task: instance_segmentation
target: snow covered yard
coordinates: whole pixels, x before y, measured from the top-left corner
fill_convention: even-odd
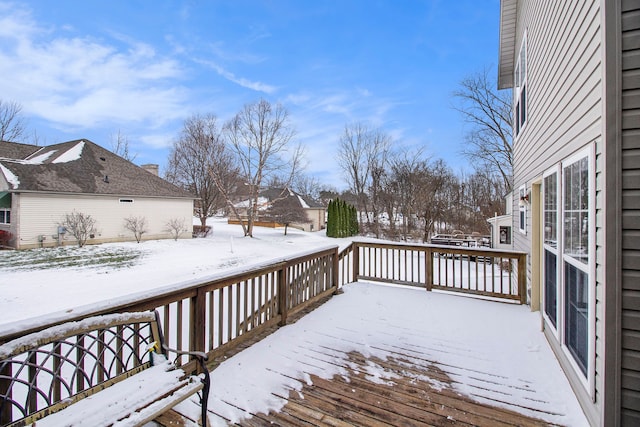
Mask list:
[[[309,233],[289,228],[288,235],[284,235],[283,230],[257,227],[253,238],[244,237],[240,226],[227,224],[225,219],[209,219],[213,229],[210,237],[199,239],[164,240],[105,244],[80,248],[69,246],[53,249],[18,252],[0,250],[0,332],[4,325],[12,323],[14,327],[24,320],[78,309],[83,306],[105,304],[116,298],[206,277],[227,270],[237,269],[249,265],[332,244],[346,246],[349,242],[345,239],[328,239],[324,232]],[[45,256],[37,256],[38,251],[48,253],[51,259],[57,253],[59,259],[55,262]]]
[[[306,386],[313,386],[313,377],[329,380],[335,377],[345,383],[350,384],[349,372],[354,363],[349,357],[354,352],[366,358],[366,376],[370,381],[388,383],[391,387],[400,382],[397,372],[391,372],[375,360],[386,360],[401,355],[404,360],[402,375],[411,375],[411,366],[432,365],[449,377],[454,391],[480,402],[509,409],[554,424],[570,426],[583,426],[588,424],[565,377],[539,329],[539,313],[533,313],[525,306],[481,300],[397,286],[357,283],[345,286],[343,295],[334,296],[331,300],[293,324],[283,327],[270,336],[222,363],[211,374],[212,388],[209,401],[210,419],[214,425],[225,425],[229,422],[238,422],[252,414],[265,414],[282,410],[291,391],[301,403],[305,398]],[[448,385],[418,374],[411,381],[428,381],[433,388],[444,388]],[[189,402],[178,408],[186,413],[197,414],[197,406]]]

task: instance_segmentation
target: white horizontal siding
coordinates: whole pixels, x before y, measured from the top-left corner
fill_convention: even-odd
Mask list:
[[[187,199],[171,199],[126,197],[135,201],[131,203],[121,203],[119,196],[82,196],[54,195],[31,193],[20,193],[18,213],[12,219],[17,222],[20,247],[31,247],[39,245],[39,236],[45,236],[45,244],[51,245],[57,242],[57,227],[64,219],[65,215],[75,211],[89,215],[95,219],[97,232],[94,238],[87,243],[134,240],[133,234],[124,227],[124,219],[130,216],[140,216],[146,219],[148,232],[142,236],[145,240],[171,237],[166,230],[166,223],[173,218],[182,218],[188,231],[181,237],[191,237],[193,202]],[[73,237],[66,234],[64,242],[73,243]]]

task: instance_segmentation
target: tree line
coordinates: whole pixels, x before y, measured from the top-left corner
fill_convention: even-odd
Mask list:
[[[336,160],[342,169],[349,190],[340,194],[323,193],[324,198],[340,197],[357,208],[360,231],[377,237],[406,240],[428,241],[434,233],[443,233],[458,230],[468,233],[489,234],[487,218],[504,212],[504,200],[507,189],[502,177],[489,170],[477,169],[469,174],[463,173],[457,174],[441,159],[432,159],[421,149],[410,150],[400,149],[393,150],[392,138],[382,130],[368,127],[361,123],[346,125],[341,137]]]

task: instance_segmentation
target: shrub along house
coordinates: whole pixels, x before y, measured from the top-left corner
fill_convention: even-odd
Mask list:
[[[640,3],[636,0],[608,0],[557,2],[534,0],[501,0],[498,88],[511,88],[513,92],[514,142],[514,249],[529,251],[529,299],[533,309],[540,309],[544,331],[592,426],[640,425]]]
[[[146,221],[146,232],[142,239],[158,239],[172,237],[167,228],[168,221],[184,223],[185,231],[180,237],[191,237],[194,196],[157,176],[157,168],[152,165],[146,170],[87,140],[77,140],[43,147],[0,141],[0,230],[11,233],[11,246],[19,249],[56,245],[74,242],[74,238],[60,225],[66,215],[74,211],[88,215],[96,220],[96,233],[89,237],[87,243],[97,243],[133,240],[135,235],[124,226],[125,217],[143,217]]]

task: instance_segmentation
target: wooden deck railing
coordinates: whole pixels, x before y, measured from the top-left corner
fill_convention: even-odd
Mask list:
[[[483,248],[476,248],[436,245],[423,245],[356,241],[340,253],[340,284],[342,285],[362,279],[423,287],[429,291],[435,289],[465,293],[518,301],[526,304],[526,253]]]
[[[94,306],[77,314],[64,314],[54,320],[34,321],[25,327],[25,322],[20,322],[21,330],[12,330],[9,326],[0,332],[0,344],[55,325],[96,315],[134,311],[158,310],[162,318],[165,341],[170,347],[180,350],[203,351],[213,359],[253,338],[267,328],[286,324],[288,317],[337,292],[342,285],[362,279],[421,286],[428,290],[441,289],[526,302],[525,253],[494,250],[440,246],[364,242],[356,241],[340,252],[337,247],[326,248],[281,261],[261,265],[232,274],[226,274],[198,282],[128,297],[110,305]],[[196,372],[196,363],[185,358],[177,361],[186,372]]]
[[[153,310],[158,310],[163,320],[163,330],[165,341],[170,347],[180,350],[203,351],[214,359],[232,347],[240,344],[266,328],[279,324],[285,325],[288,317],[304,309],[315,302],[337,291],[338,277],[338,247],[332,247],[301,255],[284,261],[254,267],[235,274],[224,275],[213,279],[171,290],[151,292],[124,302],[85,311],[80,315],[63,316],[54,322],[36,322],[25,329],[11,333],[0,333],[0,344],[21,336],[59,324],[97,315],[122,312]],[[196,372],[195,362],[185,359],[176,361],[185,371]]]

